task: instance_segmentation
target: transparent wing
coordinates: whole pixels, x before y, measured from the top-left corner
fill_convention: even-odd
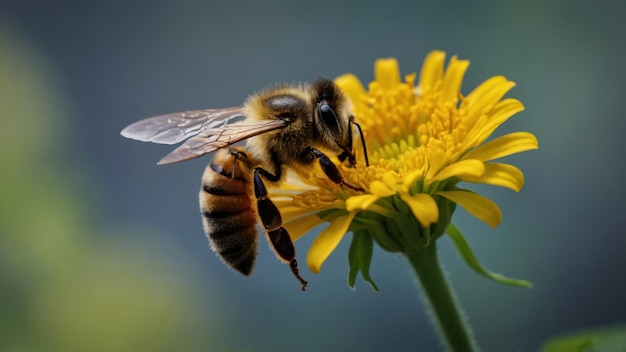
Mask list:
[[[121,131],[122,136],[140,141],[164,144],[175,144],[191,137],[207,131],[218,130],[232,120],[239,116],[243,116],[243,106],[229,108],[188,111],[157,116],[148,118],[134,123],[128,126]]]
[[[287,124],[286,120],[279,119],[277,120],[247,121],[243,121],[215,128],[205,128],[198,134],[188,140],[157,163],[159,165],[175,163],[199,157],[203,155],[245,139],[274,130],[285,127]]]
[[[174,144],[186,140],[183,144],[159,161],[158,165],[180,162],[201,156],[245,139],[264,133],[284,127],[288,124],[283,120],[239,121],[235,122],[236,117],[245,116],[243,107],[234,107],[230,108],[198,110],[162,115],[148,118],[129,125],[121,131],[122,136],[141,141],[165,144]]]

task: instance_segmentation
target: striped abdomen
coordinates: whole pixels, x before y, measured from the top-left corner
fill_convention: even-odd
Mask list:
[[[217,151],[213,161],[207,166],[202,179],[202,186],[199,197],[205,233],[208,237],[212,248],[226,264],[246,275],[250,274],[256,258],[257,246],[256,214],[252,198],[251,172],[245,153],[231,148],[226,148]]]

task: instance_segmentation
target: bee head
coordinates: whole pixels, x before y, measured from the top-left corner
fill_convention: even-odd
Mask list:
[[[314,112],[314,123],[318,133],[326,146],[339,152],[343,152],[352,155],[352,136],[350,128],[350,122],[352,118],[352,108],[350,102],[344,94],[332,80],[325,78],[318,78],[311,86],[311,95],[313,100]]]

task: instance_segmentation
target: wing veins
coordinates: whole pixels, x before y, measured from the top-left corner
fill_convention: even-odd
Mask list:
[[[203,155],[228,146],[235,143],[267,132],[285,127],[288,123],[283,120],[264,120],[266,121],[244,122],[240,122],[234,123],[225,128],[215,129],[212,131],[204,131],[194,137],[190,138],[176,149],[161,159],[157,164],[159,165],[175,163],[199,157]]]
[[[130,125],[123,129],[121,133],[124,137],[137,140],[162,144],[174,144],[190,138],[199,134],[208,129],[213,129],[219,126],[227,126],[228,122],[240,116],[244,116],[244,107],[235,107],[220,109],[192,110],[183,112],[161,115],[148,118],[141,120]]]

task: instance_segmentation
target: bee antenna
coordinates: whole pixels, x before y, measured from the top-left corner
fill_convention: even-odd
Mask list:
[[[367,151],[363,133],[361,127],[358,123],[353,120],[351,122],[356,126],[359,132],[360,138],[362,143],[364,154],[366,165],[367,166],[369,166],[368,154]]]

